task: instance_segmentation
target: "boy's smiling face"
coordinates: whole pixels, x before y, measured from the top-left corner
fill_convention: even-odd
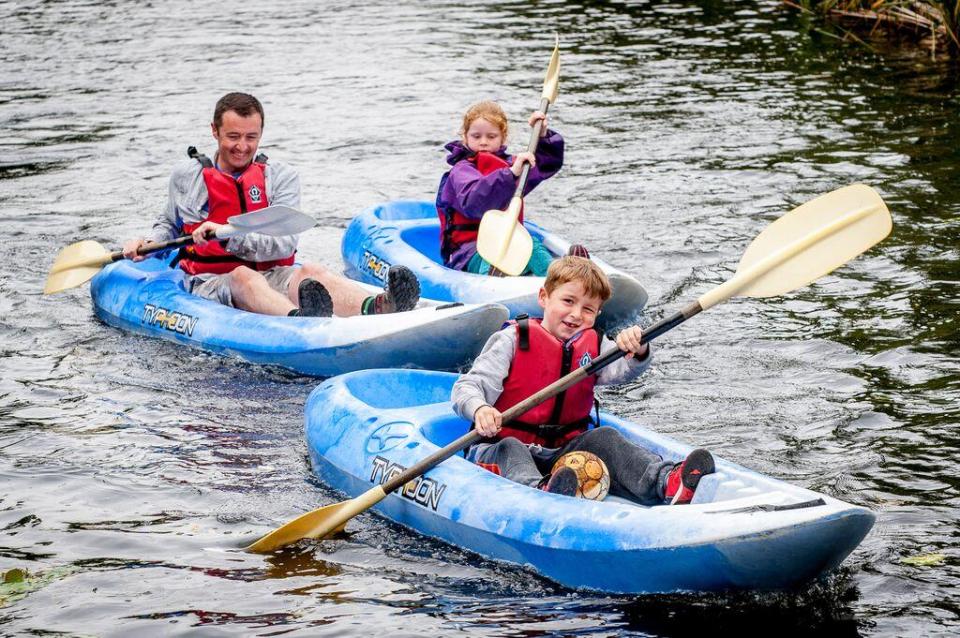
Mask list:
[[[538,302],[544,311],[542,325],[545,329],[559,339],[564,340],[568,339],[578,332],[592,328],[600,311],[602,302],[599,296],[592,296],[588,295],[582,283],[578,281],[570,281],[555,288],[550,294],[543,288],[539,289]]]

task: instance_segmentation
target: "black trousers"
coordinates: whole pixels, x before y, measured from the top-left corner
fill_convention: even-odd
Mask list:
[[[535,488],[561,455],[574,451],[588,451],[600,457],[608,467],[611,479],[610,494],[646,505],[660,504],[664,502],[667,475],[678,464],[665,461],[658,455],[625,438],[619,431],[611,427],[599,427],[585,432],[559,448],[547,448],[534,444],[525,444],[513,437],[508,437],[494,443],[480,443],[471,447],[467,455],[468,460],[483,465],[509,479]]]

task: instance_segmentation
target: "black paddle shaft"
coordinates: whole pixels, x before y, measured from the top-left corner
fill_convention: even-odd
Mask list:
[[[570,373],[502,413],[502,423],[508,423],[543,402],[559,394],[591,374],[595,374],[628,353],[616,348],[599,357],[589,364]],[[385,493],[388,494],[428,471],[440,463],[483,438],[475,429],[465,434],[389,480],[382,486]],[[644,331],[642,341],[646,344],[702,311],[699,302],[693,302],[681,310],[657,322]]]
[[[535,153],[538,145],[544,121],[541,119],[536,122],[533,128],[532,134],[526,150],[530,153]],[[523,193],[531,166],[529,163],[524,163],[520,177],[518,179],[517,186],[515,190],[514,197],[522,197]],[[546,115],[551,102],[546,97],[542,98],[539,110]]]
[[[192,235],[185,235],[175,239],[162,242],[144,244],[137,250],[137,254],[141,256],[161,251],[169,248],[190,245],[194,243]],[[123,251],[117,251],[110,254],[111,260],[114,262],[124,259]]]

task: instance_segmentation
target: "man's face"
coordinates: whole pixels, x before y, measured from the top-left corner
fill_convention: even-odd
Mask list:
[[[221,126],[217,128],[215,124],[211,124],[213,136],[218,141],[218,152],[217,163],[220,169],[224,171],[234,173],[243,171],[252,161],[257,151],[262,132],[262,119],[258,112],[244,118],[231,109],[223,114]]]

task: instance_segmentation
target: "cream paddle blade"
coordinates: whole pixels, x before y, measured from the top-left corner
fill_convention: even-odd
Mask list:
[[[321,539],[342,531],[347,521],[380,502],[386,495],[381,485],[377,486],[355,498],[323,507],[304,514],[261,538],[244,549],[257,553],[267,553],[305,538],[316,538]]]
[[[518,221],[523,199],[514,196],[506,211],[492,210],[485,213],[481,219],[478,233],[477,252],[485,259],[506,275],[515,276],[520,275],[525,269],[532,253],[533,243],[530,234]]]
[[[85,240],[65,247],[58,253],[44,287],[44,294],[49,294],[80,285],[92,278],[103,266],[113,261],[111,253],[98,242],[90,240]]]
[[[483,258],[505,274],[513,276],[520,275],[526,267],[532,253],[533,243],[528,231],[519,222],[523,200],[523,192],[529,175],[530,165],[525,163],[512,198],[506,210],[489,210],[483,214],[478,230],[477,251]],[[546,114],[550,106],[557,98],[559,86],[559,40],[557,35],[555,45],[545,77],[539,110]],[[540,119],[533,128],[527,150],[531,153],[535,153],[540,137],[543,123]]]
[[[68,246],[61,250],[50,269],[44,288],[44,294],[51,294],[81,285],[93,277],[104,266],[124,258],[121,251],[110,252],[100,244],[91,240],[85,240]],[[217,230],[216,237],[222,239],[252,233],[280,236],[298,234],[314,226],[316,222],[308,215],[284,205],[274,205],[253,212],[229,217],[228,222]],[[170,241],[142,245],[137,254],[145,255],[169,248],[193,244],[192,236],[186,235]]]
[[[892,220],[886,205],[873,188],[862,184],[854,184],[828,193],[797,207],[768,226],[750,245],[742,256],[735,276],[699,299],[703,310],[734,295],[761,297],[778,295],[804,286],[835,269],[865,251],[888,235],[892,228]]]
[[[550,62],[546,73],[541,98],[551,104],[555,103],[558,96],[560,63],[559,52],[559,37],[557,33],[555,36],[555,46],[551,56]]]
[[[892,228],[889,212],[874,190],[864,185],[853,185],[821,196],[793,210],[774,222],[753,241],[743,256],[737,273],[729,280],[680,310],[643,329],[643,342],[649,342],[703,311],[736,295],[767,296],[785,293],[804,286],[859,255],[884,238]],[[342,527],[347,519],[376,504],[384,497],[481,438],[477,430],[472,430],[383,484],[352,500],[314,510],[284,525],[247,548],[252,551],[270,551],[305,537],[320,538]],[[505,424],[627,354],[617,349],[613,349],[547,386],[504,412],[502,418]]]

